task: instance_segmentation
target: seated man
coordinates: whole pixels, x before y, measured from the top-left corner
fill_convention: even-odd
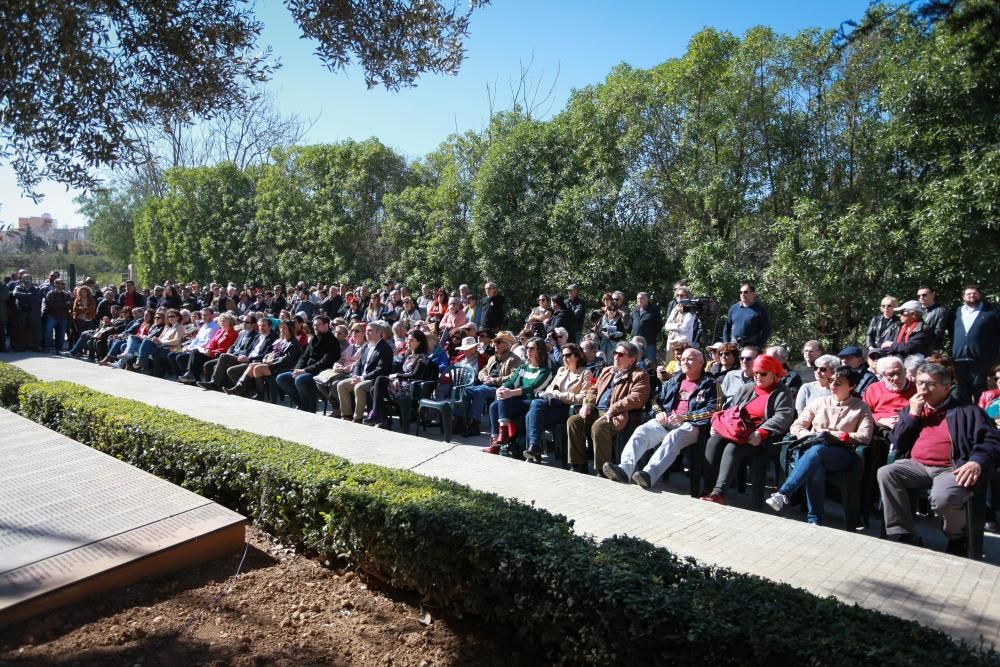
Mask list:
[[[964,505],[978,481],[992,473],[1000,461],[1000,433],[981,409],[976,406],[961,403],[951,397],[952,379],[947,369],[938,364],[926,363],[917,370],[916,393],[909,399],[909,410],[903,411],[889,438],[901,458],[879,469],[877,477],[884,508],[886,532],[889,539],[910,544],[920,544],[911,511],[909,489],[930,489],[930,506],[942,521],[942,527],[949,540],[947,552],[958,556],[966,553]]]
[[[236,355],[230,354],[231,350],[219,357],[211,375],[211,379],[214,386],[224,391],[235,386],[246,370],[249,364],[262,362],[267,354],[272,352],[272,347],[278,337],[278,331],[273,328],[272,319],[261,313],[257,323],[258,334],[252,346],[246,353]]]
[[[316,412],[317,392],[314,377],[323,371],[330,369],[340,356],[340,344],[330,327],[330,319],[325,315],[316,315],[312,321],[314,333],[293,370],[280,373],[276,378],[276,383],[291,399],[294,406],[301,411]]]
[[[735,396],[743,386],[753,382],[753,375],[752,370],[753,362],[760,353],[759,347],[751,346],[746,346],[740,350],[739,359],[739,367],[727,372],[721,379],[720,384],[723,395],[727,398],[727,402]]]
[[[863,396],[867,388],[872,384],[877,381],[877,377],[870,370],[864,357],[864,353],[859,346],[848,346],[840,351],[837,356],[840,358],[842,364],[850,366],[861,373],[861,377],[854,391],[855,395],[859,397]]]
[[[598,344],[594,339],[585,337],[581,343],[581,350],[583,350],[585,367],[591,372],[592,377],[598,377],[606,365],[606,360],[600,355]]]
[[[785,370],[785,375],[781,378],[780,383],[788,389],[794,398],[801,387],[803,383],[802,377],[794,370],[789,367],[788,362],[789,354],[787,348],[781,345],[767,347],[765,354],[773,357],[779,361]]]
[[[479,384],[466,387],[462,395],[462,401],[465,409],[466,423],[462,437],[472,437],[480,433],[480,422],[486,408],[495,400],[497,388],[509,379],[521,363],[521,359],[514,354],[511,350],[516,341],[510,331],[501,331],[493,340],[495,354],[489,358],[485,366],[478,374]]]
[[[225,378],[225,371],[230,367],[238,363],[238,358],[247,356],[258,338],[257,317],[252,313],[246,313],[241,319],[243,327],[232,346],[224,353],[206,362],[202,372],[209,380],[198,380],[196,385],[209,390],[221,390],[222,386],[216,383],[216,377]],[[219,364],[223,365],[223,370],[218,375],[216,372]]]
[[[590,390],[579,413],[570,416],[567,422],[568,462],[574,471],[586,473],[588,468],[586,445],[587,434],[591,436],[594,446],[594,461],[596,470],[601,471],[605,463],[612,459],[614,433],[624,431],[636,413],[644,407],[650,395],[650,376],[637,365],[642,352],[632,342],[618,342],[613,355],[615,364],[604,369],[598,379],[595,387]]]
[[[210,307],[206,307],[201,310],[202,324],[193,338],[181,347],[180,351],[168,353],[167,357],[168,365],[175,375],[179,377],[185,374],[192,352],[198,348],[206,346],[219,329],[219,325],[215,320],[215,310]]]
[[[687,348],[680,357],[680,370],[664,383],[653,407],[655,418],[638,427],[625,445],[620,466],[607,461],[601,470],[609,479],[626,483],[630,479],[643,488],[648,489],[655,485],[685,447],[696,443],[702,430],[708,427],[712,411],[718,406],[718,393],[716,380],[704,371],[704,355],[696,348]],[[649,450],[660,445],[643,470],[635,471],[636,462]]]
[[[341,356],[330,369],[320,372],[314,379],[317,391],[330,402],[332,408],[330,413],[330,417],[340,417],[338,396],[335,390],[337,383],[345,379],[349,378],[362,346],[364,345],[366,324],[359,322],[353,323],[345,340],[341,341]],[[342,324],[337,329],[347,329]]]
[[[366,342],[360,351],[350,377],[337,383],[337,387],[342,419],[353,419],[355,423],[360,423],[364,420],[368,397],[371,392],[376,378],[389,375],[392,371],[392,346],[384,339],[392,334],[386,321],[376,321],[368,324],[365,331]]]
[[[893,428],[898,420],[898,412],[909,407],[909,400],[916,391],[916,385],[907,379],[902,359],[895,356],[886,356],[878,359],[877,368],[880,381],[870,384],[863,394],[863,400],[869,406],[876,424],[888,428]]]

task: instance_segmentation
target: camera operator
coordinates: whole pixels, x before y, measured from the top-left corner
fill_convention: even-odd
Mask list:
[[[692,347],[698,347],[695,335],[695,330],[697,322],[697,306],[691,302],[690,291],[685,287],[678,287],[675,292],[676,301],[674,306],[668,315],[663,329],[667,334],[667,349],[669,350],[678,338],[686,338]]]

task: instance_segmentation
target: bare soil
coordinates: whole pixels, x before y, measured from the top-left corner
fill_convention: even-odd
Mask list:
[[[502,633],[471,620],[459,619],[421,605],[417,595],[388,588],[349,568],[331,569],[271,542],[264,534],[250,530],[248,551],[239,577],[233,579],[243,552],[188,571],[146,581],[0,629],[0,665],[158,666],[219,665],[383,665],[424,667],[443,665],[511,666],[536,662],[505,641]]]

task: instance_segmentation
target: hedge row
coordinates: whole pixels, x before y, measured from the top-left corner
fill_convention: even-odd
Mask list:
[[[21,386],[31,382],[36,382],[39,380],[35,376],[17,367],[4,363],[0,363],[0,406],[13,411],[19,411],[19,400],[18,393]]]
[[[394,585],[417,590],[439,605],[510,629],[513,639],[543,659],[556,663],[718,665],[787,664],[1000,664],[996,654],[954,642],[942,632],[753,576],[697,564],[640,540],[618,536],[599,543],[575,534],[566,518],[453,483],[371,465],[358,465],[292,442],[230,430],[137,402],[107,396],[67,382],[27,383],[19,389],[22,415],[259,520],[264,529],[324,557],[346,556]],[[0,387],[8,375],[0,371]]]

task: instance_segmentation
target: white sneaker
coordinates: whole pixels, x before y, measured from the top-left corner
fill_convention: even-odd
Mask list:
[[[764,501],[770,508],[776,512],[780,512],[788,503],[788,499],[785,495],[776,492]]]

